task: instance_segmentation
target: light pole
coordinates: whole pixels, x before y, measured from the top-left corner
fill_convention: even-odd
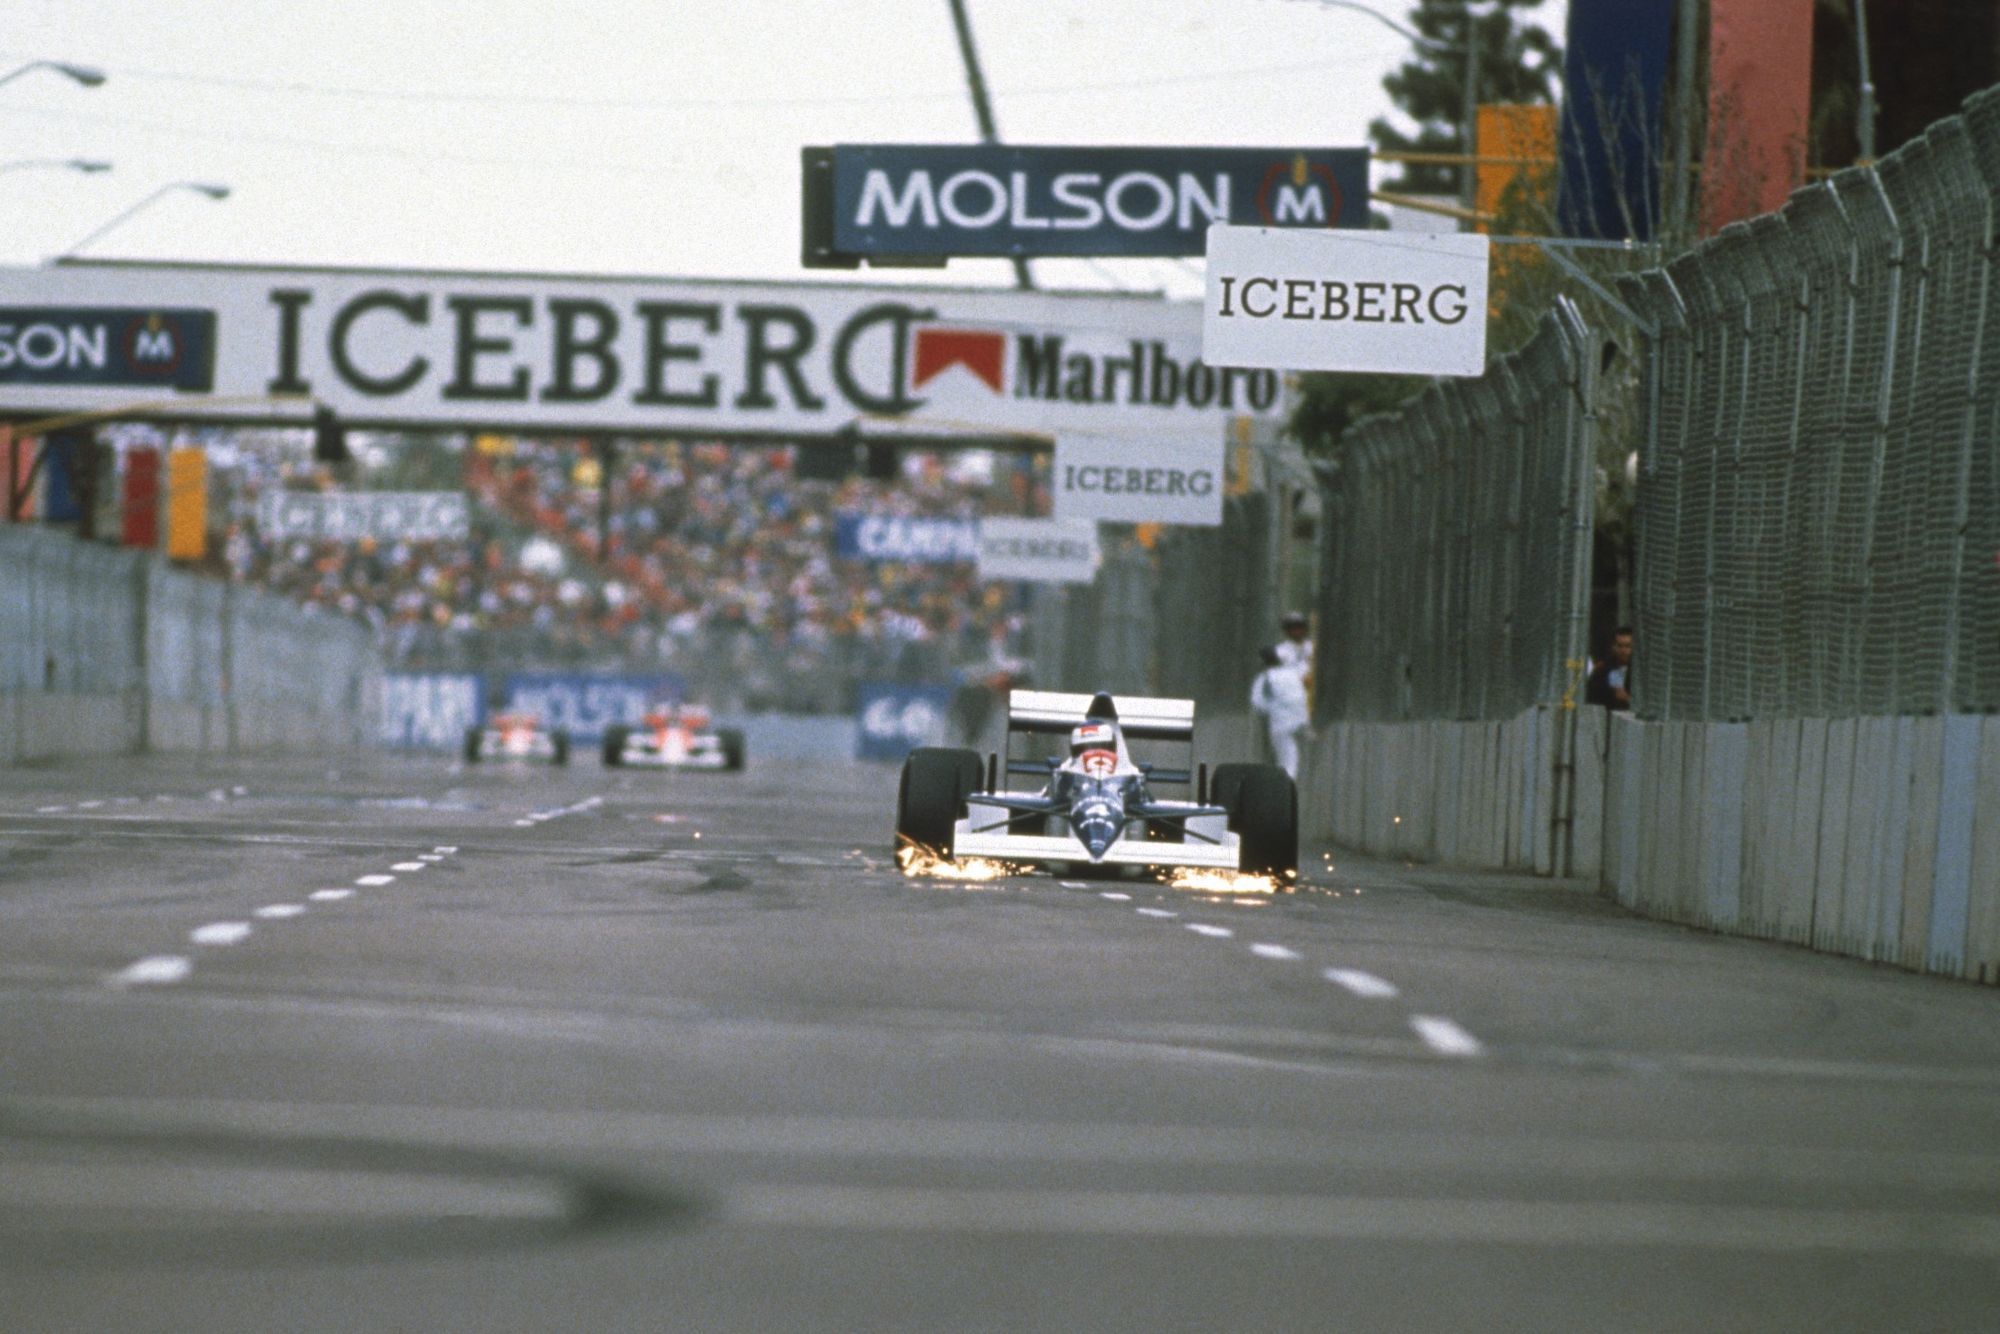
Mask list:
[[[1463,160],[1459,169],[1460,203],[1467,213],[1474,211],[1477,203],[1476,176],[1474,163],[1478,98],[1478,49],[1476,23],[1479,16],[1472,10],[1472,0],[1461,0],[1460,7],[1463,16],[1462,43],[1452,44],[1421,34],[1354,0],[1316,0],[1323,7],[1342,9],[1366,15],[1403,36],[1422,49],[1434,54],[1462,56],[1464,64],[1462,85],[1461,124]]]
[[[16,170],[43,167],[62,168],[88,174],[107,172],[113,168],[111,162],[81,159],[23,159],[0,164],[0,173]]]
[[[1854,0],[1855,19],[1860,78],[1857,137],[1861,160],[1866,164],[1875,161],[1877,108],[1875,86],[1872,80],[1865,9],[1865,0]]]
[[[107,77],[104,72],[93,67],[70,63],[45,60],[35,60],[22,65],[4,75],[0,75],[0,86],[37,69],[47,69],[64,76],[85,87],[95,87],[105,82]]]
[[[91,232],[59,254],[58,258],[74,257],[82,248],[101,237],[126,221],[166,194],[184,189],[202,194],[212,200],[219,201],[226,199],[232,191],[228,185],[187,181],[179,181],[164,185]]]

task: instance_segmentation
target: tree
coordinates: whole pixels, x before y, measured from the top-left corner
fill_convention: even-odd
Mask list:
[[[1469,0],[1420,0],[1407,21],[1420,34],[1450,51],[1414,45],[1410,59],[1384,79],[1384,87],[1401,111],[1419,127],[1414,136],[1404,134],[1393,120],[1380,116],[1370,123],[1370,137],[1379,152],[1464,153],[1463,124],[1465,19]],[[1560,48],[1544,29],[1524,25],[1522,12],[1538,9],[1544,0],[1499,0],[1483,12],[1473,8],[1473,42],[1479,54],[1477,91],[1481,103],[1545,103],[1552,100],[1554,77],[1560,63]],[[1449,195],[1457,190],[1458,168],[1446,164],[1406,163],[1399,178],[1386,187],[1396,192]]]

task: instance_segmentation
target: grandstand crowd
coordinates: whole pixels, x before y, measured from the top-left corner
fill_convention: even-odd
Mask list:
[[[280,591],[306,606],[361,617],[377,628],[392,670],[587,670],[677,674],[695,695],[725,710],[844,711],[860,681],[944,682],[1021,656],[1026,616],[1019,591],[979,582],[970,563],[927,564],[843,559],[835,544],[836,516],[848,512],[966,518],[1042,505],[1028,472],[992,455],[908,453],[894,477],[815,480],[799,476],[799,449],[662,442],[621,444],[612,464],[607,548],[599,550],[601,468],[597,456],[577,442],[486,437],[453,450],[452,467],[470,502],[470,537],[452,541],[284,539],[260,532],[258,499],[267,489],[321,490],[335,485],[330,471],[296,452],[226,451],[213,475],[218,558],[230,578]]]

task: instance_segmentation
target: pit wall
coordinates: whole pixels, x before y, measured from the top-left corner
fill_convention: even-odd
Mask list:
[[[1595,880],[1606,895],[1649,917],[1978,981],[2000,984],[2000,716],[1948,716],[1727,723],[1643,722],[1588,706],[1577,711],[1577,766],[1568,874]],[[1301,776],[1302,834],[1378,855],[1490,869],[1559,874],[1565,814],[1558,801],[1557,710],[1542,707],[1503,722],[1335,723],[1322,728],[1306,752]]]
[[[371,743],[379,729],[382,671],[379,653],[367,628],[341,618],[309,615],[282,598],[174,570],[154,555],[90,545],[61,533],[0,527],[0,765],[59,757],[167,751],[214,752],[341,748]]]

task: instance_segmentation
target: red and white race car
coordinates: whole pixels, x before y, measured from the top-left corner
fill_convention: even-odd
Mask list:
[[[466,763],[471,764],[487,759],[523,759],[542,760],[558,765],[567,765],[570,741],[566,730],[546,728],[539,717],[531,713],[517,711],[494,714],[485,725],[468,728],[465,735],[463,755]]]
[[[640,726],[608,725],[603,734],[603,761],[606,766],[672,767],[736,771],[745,767],[744,734],[732,728],[713,728],[708,710],[693,705],[660,706],[647,714]]]

